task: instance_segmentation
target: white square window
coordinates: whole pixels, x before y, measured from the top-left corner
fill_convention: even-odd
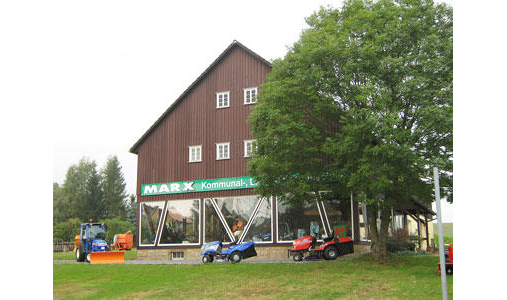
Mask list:
[[[230,157],[230,153],[229,149],[230,147],[230,143],[217,143],[216,146],[216,159],[218,160],[229,159]]]
[[[244,104],[252,104],[256,103],[257,99],[257,87],[253,87],[255,88],[248,88],[244,89]]]
[[[198,146],[189,146],[189,162],[200,162],[202,161],[201,156],[201,152],[202,146],[200,145]]]
[[[244,143],[244,157],[251,157],[253,153],[254,150],[256,150],[255,140],[245,140]]]
[[[229,107],[229,98],[230,92],[228,91],[226,92],[220,92],[216,94],[216,108],[224,108]]]

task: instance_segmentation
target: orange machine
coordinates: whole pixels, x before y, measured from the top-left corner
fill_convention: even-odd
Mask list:
[[[80,240],[80,235],[76,235],[75,238],[74,247],[73,252],[76,252],[76,250],[78,246],[80,243],[79,244]]]
[[[111,248],[113,248],[117,250],[131,250],[133,246],[133,235],[129,232],[128,232],[124,234],[116,234],[114,237],[113,244],[111,244]]]

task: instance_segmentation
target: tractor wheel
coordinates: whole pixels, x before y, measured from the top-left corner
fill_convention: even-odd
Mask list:
[[[211,263],[213,260],[211,256],[209,255],[204,255],[202,258],[202,262],[206,264],[207,263]]]
[[[238,263],[240,262],[242,258],[240,253],[239,252],[236,252],[232,253],[232,254],[230,258],[234,263]]]
[[[335,260],[339,255],[338,249],[334,246],[329,246],[325,249],[324,254],[324,258],[327,260]]]
[[[91,254],[89,253],[87,254],[86,255],[86,260],[85,258],[86,262],[90,263],[90,258]]]
[[[303,260],[303,256],[301,252],[296,252],[293,256],[293,260],[299,262],[297,261],[301,261]]]
[[[446,264],[446,274],[451,275],[453,275],[453,266],[451,265],[447,266]]]
[[[82,245],[79,245],[76,250],[76,261],[79,262],[83,262],[85,260],[85,256],[84,249]]]

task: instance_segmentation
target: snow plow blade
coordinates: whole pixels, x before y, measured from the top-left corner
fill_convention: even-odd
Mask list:
[[[107,264],[120,263],[124,263],[124,251],[102,251],[100,252],[91,252],[90,255],[90,263],[93,264]]]

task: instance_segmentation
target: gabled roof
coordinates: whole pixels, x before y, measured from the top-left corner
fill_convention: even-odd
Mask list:
[[[235,40],[218,56],[218,58],[184,91],[156,121],[130,149],[129,151],[132,153],[137,154],[139,147],[150,134],[178,104],[182,101],[197,84],[217,65],[218,65],[225,56],[236,47],[240,47],[255,58],[267,65],[271,68],[271,63],[260,56],[239,42]]]

